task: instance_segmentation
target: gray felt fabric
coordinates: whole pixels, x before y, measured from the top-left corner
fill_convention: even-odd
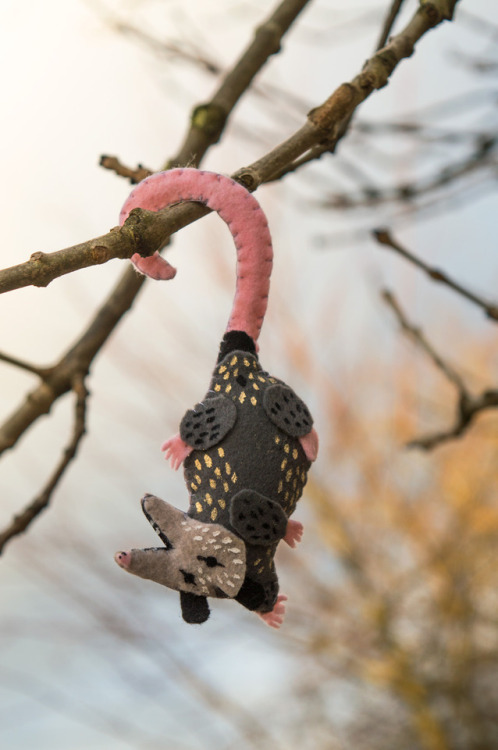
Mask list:
[[[231,499],[230,516],[231,524],[234,529],[242,538],[246,544],[257,545],[268,545],[278,542],[285,536],[288,519],[280,505],[252,490],[241,490]]]
[[[289,387],[282,384],[276,384],[267,389],[264,396],[263,406],[270,420],[276,425],[289,435],[296,437],[302,437],[310,432],[312,428],[313,421],[308,409],[304,403]]]
[[[258,607],[259,611],[271,611],[278,593],[278,584],[273,559],[278,542],[286,532],[282,521],[291,517],[305,485],[310,464],[296,434],[296,425],[287,425],[284,421],[271,418],[266,407],[266,393],[274,389],[277,396],[285,395],[293,406],[298,405],[310,425],[305,432],[311,431],[312,420],[303,402],[286,386],[263,370],[256,354],[236,350],[229,353],[216,365],[206,398],[202,403],[208,404],[211,396],[223,396],[234,404],[237,414],[235,422],[224,438],[206,450],[194,450],[184,462],[186,484],[191,496],[188,515],[208,523],[218,523],[240,535],[246,547],[246,576],[242,593],[236,598],[251,609],[255,601],[263,602]],[[239,491],[250,491],[262,497],[269,505],[270,501],[280,508],[281,516],[277,537],[273,541],[248,539],[246,529],[232,525],[231,504]]]
[[[232,401],[222,396],[208,398],[203,402],[198,404],[184,415],[180,425],[180,437],[190,446],[198,450],[205,450],[219,443],[234,425],[237,415],[237,410]]]
[[[163,541],[168,542],[165,547],[153,548],[133,551],[129,572],[155,581],[176,590],[203,596],[217,597],[221,595],[233,598],[237,595],[243,583],[246,567],[246,548],[238,536],[218,524],[209,524],[197,521],[168,503],[152,495],[146,495],[141,503],[146,516]]]

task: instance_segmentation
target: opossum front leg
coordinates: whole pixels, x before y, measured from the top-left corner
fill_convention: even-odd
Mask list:
[[[318,435],[314,428],[310,432],[303,436],[298,439],[307,457],[310,462],[314,462],[317,458],[319,446],[319,442]]]
[[[195,449],[191,446],[190,446],[181,438],[179,433],[165,441],[161,447],[161,450],[165,452],[165,459],[170,461],[172,468],[176,471],[187,457]]]
[[[286,532],[283,541],[288,544],[291,548],[295,548],[297,544],[301,542],[303,534],[304,528],[301,522],[289,519],[287,523]]]

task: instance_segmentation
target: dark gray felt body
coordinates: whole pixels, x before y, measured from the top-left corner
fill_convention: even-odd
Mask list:
[[[195,448],[184,462],[185,478],[190,495],[189,516],[199,521],[220,524],[242,538],[246,546],[246,567],[245,584],[237,599],[248,608],[264,612],[271,611],[278,595],[278,583],[273,560],[277,544],[285,534],[286,522],[293,512],[305,485],[310,464],[299,441],[299,437],[309,433],[312,428],[312,419],[306,406],[292,390],[262,370],[256,355],[241,351],[232,351],[217,364],[208,392],[202,403],[187,413],[182,421],[180,433],[183,440]]]

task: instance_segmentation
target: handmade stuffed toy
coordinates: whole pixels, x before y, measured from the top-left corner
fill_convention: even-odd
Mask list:
[[[148,493],[142,498],[142,510],[164,544],[160,547],[116,553],[116,563],[129,572],[179,591],[183,619],[190,623],[203,623],[209,616],[207,597],[232,598],[256,613],[270,626],[278,628],[284,618],[286,597],[280,594],[274,563],[275,548],[282,539],[293,548],[302,538],[303,524],[290,519],[303,490],[311,463],[317,456],[318,440],[310,413],[301,399],[286,385],[263,370],[259,362],[256,344],[266,312],[273,253],[267,221],[259,204],[245,188],[226,176],[194,169],[176,169],[151,175],[134,189],[122,209],[119,222],[123,223],[134,207],[157,210],[181,201],[200,201],[217,212],[230,228],[237,250],[237,279],[234,303],[208,390],[202,401],[187,411],[180,424],[179,433],[165,442],[162,449],[175,470],[183,463],[190,504],[186,513]],[[157,253],[149,257],[133,256],[131,260],[140,272],[156,279],[171,279],[176,271]]]

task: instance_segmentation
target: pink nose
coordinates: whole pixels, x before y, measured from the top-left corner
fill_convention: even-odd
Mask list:
[[[131,560],[131,556],[130,552],[126,552],[120,551],[115,554],[114,558],[117,564],[121,567],[125,569],[129,567]]]

